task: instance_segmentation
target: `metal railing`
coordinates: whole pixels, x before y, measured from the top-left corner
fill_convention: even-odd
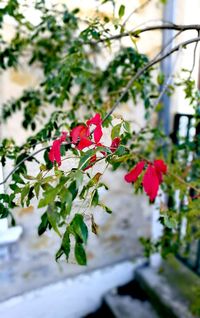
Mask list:
[[[183,114],[176,114],[174,122],[174,128],[172,136],[171,136],[173,141],[181,149],[177,152],[180,153],[180,158],[185,158],[180,160],[184,160],[184,163],[187,164],[195,157],[200,157],[200,123],[195,128],[195,119],[193,115]],[[200,275],[200,239],[194,239],[192,242],[188,243],[184,247],[180,248],[177,254],[177,258],[181,260],[182,262],[199,275]],[[180,212],[179,225],[179,242],[186,231],[187,222],[184,216]],[[180,145],[183,143],[195,142],[196,140],[194,149],[192,151],[188,150],[182,150]],[[178,209],[181,209],[183,202],[178,201]],[[192,230],[195,232],[196,227],[194,223]],[[191,196],[194,196],[194,191],[191,191]],[[200,216],[199,221],[200,223]]]

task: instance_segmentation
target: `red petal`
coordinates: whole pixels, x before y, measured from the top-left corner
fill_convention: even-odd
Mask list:
[[[86,123],[88,126],[94,124],[92,125],[97,125],[95,126],[101,125],[102,121],[101,116],[98,112],[97,114],[86,122]]]
[[[61,136],[60,139],[61,143],[62,142],[66,141],[66,138],[68,133],[64,131],[63,131]]]
[[[83,138],[84,137],[88,137],[90,135],[89,128],[83,125],[79,125],[72,129],[70,134],[72,139],[73,144],[74,143],[77,143],[79,139]]]
[[[52,162],[54,162],[54,151],[52,146],[48,154],[49,160]]]
[[[131,183],[131,182],[135,182],[141,173],[144,167],[145,163],[145,161],[140,161],[130,172],[126,174],[124,178],[126,182]]]
[[[84,171],[92,167],[96,161],[97,158],[95,153],[90,159],[89,164],[84,170]]]
[[[100,125],[99,125],[95,128],[94,133],[94,137],[95,143],[98,143],[99,142],[101,138],[103,133],[102,134],[102,129]]]
[[[119,146],[121,139],[119,137],[115,137],[112,141],[110,148],[111,151],[114,152],[116,151]]]
[[[142,183],[145,191],[148,196],[149,196],[150,200],[150,201],[154,201],[157,195],[159,187],[159,181],[157,173],[155,167],[151,165],[148,165],[148,167],[143,178],[143,179]]]
[[[54,162],[55,161],[57,162],[60,167],[61,163],[61,155],[60,151],[61,141],[59,140],[55,140],[53,143],[51,150],[50,148],[49,157],[50,161]]]
[[[94,143],[92,141],[87,138],[85,138],[85,137],[81,139],[76,148],[79,150],[83,150],[83,149],[92,145]]]
[[[157,170],[162,173],[166,174],[167,170],[167,166],[164,162],[163,160],[154,160],[154,165],[156,169]]]
[[[156,170],[157,175],[159,182],[159,184],[161,184],[163,180],[163,177],[162,172],[161,172],[155,168]]]

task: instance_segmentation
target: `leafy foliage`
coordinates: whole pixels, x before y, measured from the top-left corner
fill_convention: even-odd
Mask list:
[[[153,75],[153,68],[148,66],[149,60],[147,56],[139,52],[131,35],[134,45],[126,47],[120,43],[104,62],[102,51],[110,52],[112,48],[111,36],[113,29],[121,35],[126,30],[123,21],[127,8],[122,4],[111,20],[107,17],[86,21],[80,18],[79,8],[71,11],[65,6],[48,8],[44,1],[36,1],[34,5],[36,11],[40,16],[40,22],[35,26],[25,19],[20,2],[16,0],[8,0],[0,10],[0,67],[3,72],[11,68],[19,69],[21,61],[33,68],[39,67],[42,71],[42,79],[35,88],[25,90],[18,99],[7,101],[3,106],[1,119],[3,123],[11,118],[15,112],[23,113],[22,126],[33,133],[22,146],[17,145],[14,140],[4,139],[0,147],[0,156],[3,167],[8,162],[13,163],[14,169],[5,181],[12,177],[7,194],[0,194],[0,218],[9,217],[14,224],[11,210],[18,205],[29,206],[33,199],[37,198],[38,209],[42,209],[41,221],[38,230],[39,236],[52,229],[60,238],[60,247],[56,254],[56,261],[65,256],[67,261],[73,251],[77,264],[87,265],[86,245],[90,226],[93,233],[98,234],[98,227],[94,220],[93,209],[98,207],[107,213],[113,213],[101,200],[100,188],[109,189],[102,181],[103,172],[110,166],[113,171],[121,167],[129,171],[125,177],[126,182],[134,183],[134,193],[146,192],[152,202],[157,198],[159,188],[169,197],[168,205],[160,200],[160,221],[164,228],[163,236],[156,243],[148,239],[140,239],[144,245],[146,256],[157,249],[164,257],[171,252],[176,253],[180,247],[180,243],[184,244],[200,237],[200,231],[197,225],[199,218],[199,180],[200,174],[199,151],[200,139],[198,131],[200,94],[195,88],[195,82],[188,77],[175,84],[183,87],[185,97],[194,109],[193,129],[198,133],[192,138],[167,137],[159,125],[152,127],[151,117],[161,110],[162,105],[155,105],[155,98],[159,98],[159,86],[165,84],[165,76],[159,72],[156,81]],[[131,121],[114,118],[112,106],[116,103],[129,103],[133,107],[139,105],[144,108],[144,113],[146,126],[136,131]],[[16,24],[16,33],[8,44],[3,38],[2,30],[6,14],[12,17]],[[179,238],[179,225],[182,218],[187,218],[187,233],[181,243]],[[73,167],[68,171],[64,168],[63,161],[73,158]],[[35,175],[30,174],[27,162],[37,164]],[[110,140],[102,145],[101,136],[110,130]],[[90,221],[86,225],[83,210],[90,211]],[[105,169],[96,171],[99,162],[104,163]],[[43,159],[41,163],[37,158],[37,154],[43,151]],[[173,85],[168,87],[167,93],[171,94],[175,89]],[[177,193],[181,203],[180,208],[176,207]],[[111,2],[115,8],[115,1],[99,1],[103,4]],[[77,200],[82,208],[77,211]],[[140,76],[135,76],[145,67]],[[135,37],[139,38],[140,30]]]

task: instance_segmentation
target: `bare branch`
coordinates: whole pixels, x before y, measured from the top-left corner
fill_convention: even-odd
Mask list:
[[[122,100],[133,84],[135,80],[137,80],[143,73],[154,65],[160,62],[164,59],[178,50],[183,47],[183,48],[192,43],[196,43],[200,41],[200,37],[197,37],[186,41],[179,44],[169,51],[159,57],[157,57],[158,55],[148,63],[142,68],[138,70],[138,71],[132,78],[128,83],[127,85],[120,96],[114,104],[110,111],[109,111],[105,117],[104,116],[103,122],[111,115],[120,104]],[[19,162],[15,167],[8,175],[0,184],[0,185],[5,184],[12,175],[18,168],[20,165],[29,159],[33,157],[39,153],[45,150],[50,148],[50,146],[47,146],[40,149],[29,155]],[[70,144],[69,142],[65,144]],[[94,131],[90,132],[93,133],[93,132]]]
[[[188,82],[191,78],[192,74],[193,73],[196,61],[196,55],[198,44],[200,42],[196,42],[194,49],[193,56],[193,62],[192,67],[189,73],[188,80]],[[200,36],[200,30],[198,30],[198,36]]]
[[[132,78],[128,83],[126,87],[111,109],[104,118],[103,121],[105,121],[115,110],[118,107],[122,100],[133,84],[135,80],[137,80],[143,73],[154,65],[160,62],[164,59],[178,50],[182,47],[186,47],[188,45],[192,43],[195,43],[200,41],[200,37],[196,37],[196,38],[191,39],[181,43],[176,46],[172,49],[166,53],[157,58],[157,57],[153,59],[142,68],[138,70],[138,71]]]
[[[141,34],[142,33],[155,30],[164,30],[169,29],[173,30],[182,31],[195,30],[200,31],[200,26],[199,24],[183,25],[178,25],[171,23],[166,23],[168,24],[150,26],[139,29],[133,31],[129,31],[115,35],[108,37],[103,38],[96,41],[91,41],[85,42],[82,44],[95,45],[108,41],[116,40],[124,37],[133,36],[137,36]]]
[[[15,166],[7,176],[0,184],[1,185],[5,184],[16,170],[20,167],[21,164],[33,157],[39,153],[51,147],[49,146],[45,146],[47,147],[44,147],[34,152],[23,159]]]
[[[151,0],[147,0],[145,1],[131,12],[128,16],[124,21],[122,25],[124,27],[128,21],[133,15],[137,13],[144,8],[149,4]]]

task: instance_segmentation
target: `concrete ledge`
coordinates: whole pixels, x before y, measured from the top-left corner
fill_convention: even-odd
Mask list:
[[[163,318],[187,318],[200,317],[200,278],[192,272],[186,267],[172,256],[167,261],[163,262],[163,266],[159,271],[150,267],[145,267],[136,269],[135,277],[147,294],[155,308],[158,312]]]
[[[136,267],[141,265],[142,260],[139,260],[134,263],[130,261],[126,261],[82,274],[64,279],[53,284],[36,289],[9,299],[0,303],[0,317],[5,318],[14,318],[18,317],[23,318],[53,318],[57,317],[62,318],[74,318],[83,317],[91,312],[95,311],[101,304],[103,297],[109,290],[125,284],[132,280],[134,273]]]

